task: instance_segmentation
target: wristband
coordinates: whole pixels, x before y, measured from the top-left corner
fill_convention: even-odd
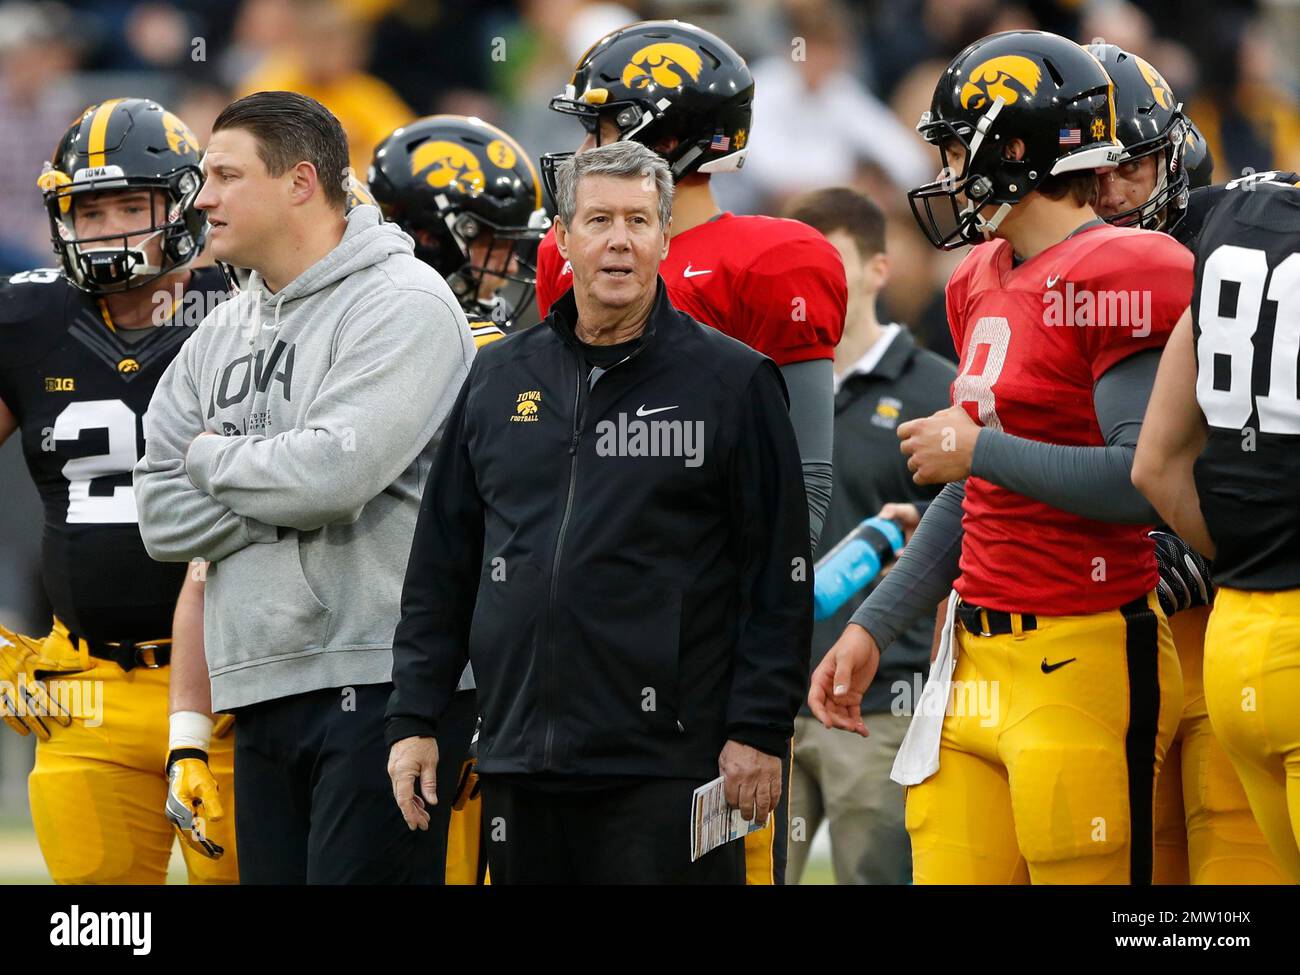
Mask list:
[[[169,724],[169,751],[184,748],[200,749],[205,752],[209,750],[214,721],[211,716],[199,712],[187,711],[179,711],[171,714]]]

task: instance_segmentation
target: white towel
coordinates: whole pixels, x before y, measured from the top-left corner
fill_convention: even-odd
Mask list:
[[[939,768],[939,754],[943,722],[946,714],[957,650],[955,636],[957,594],[954,590],[948,597],[945,622],[937,654],[892,768],[890,779],[905,786],[919,784],[934,774]]]

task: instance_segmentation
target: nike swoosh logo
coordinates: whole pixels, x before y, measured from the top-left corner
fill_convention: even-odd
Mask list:
[[[643,417],[669,410],[678,409],[677,405],[646,410],[643,403],[636,411],[636,416]]]
[[[1045,657],[1041,664],[1041,669],[1044,674],[1050,673],[1062,667],[1071,662],[1074,662],[1078,658],[1069,658],[1060,662],[1049,665]]]
[[[1046,288],[1052,288],[1060,279],[1059,273],[1058,275],[1050,276],[1046,279]]]
[[[691,265],[688,263],[687,267],[682,271],[683,277],[688,278],[702,275],[712,273],[712,269],[709,269],[692,271]]]

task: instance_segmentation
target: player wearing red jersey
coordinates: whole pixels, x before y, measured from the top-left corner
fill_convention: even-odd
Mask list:
[[[863,606],[814,676],[809,703],[823,723],[864,734],[859,705],[901,608],[925,607],[955,579],[946,635],[893,774],[908,789],[906,814],[918,883],[1150,883],[1154,779],[1178,722],[1182,692],[1176,651],[1156,592],[1157,566],[1148,529],[1155,515],[1127,481],[1141,415],[1159,351],[1191,294],[1191,254],[1164,234],[1107,226],[1096,217],[1097,171],[1119,160],[1111,83],[1093,55],[1064,38],[1032,30],[997,34],[969,46],[950,64],[918,129],[944,153],[945,177],[909,193],[920,226],[940,248],[977,243],[947,286],[947,311],[961,362],[950,409],[898,428],[918,483],[947,482],[893,572]]]
[[[744,59],[718,37],[681,21],[650,21],[615,30],[582,56],[566,91],[552,100],[552,109],[579,117],[589,134],[579,150],[621,139],[640,141],[668,160],[675,181],[670,250],[660,268],[672,305],[771,357],[781,369],[789,391],[791,414],[800,446],[814,548],[830,501],[833,412],[833,355],[842,333],[848,290],[840,256],[821,234],[799,221],[761,216],[739,216],[720,210],[709,185],[712,174],[741,169],[748,149],[753,81]],[[571,272],[556,248],[553,230],[539,247],[536,295],[540,316],[572,286]],[[550,187],[555,164],[569,154],[551,154],[542,159],[543,177]]]
[[[589,135],[577,151],[629,138],[647,145],[668,161],[675,183],[669,252],[659,269],[672,305],[769,356],[780,367],[788,392],[791,418],[799,445],[814,549],[830,502],[833,413],[833,356],[842,332],[848,296],[844,269],[837,251],[820,233],[795,220],[723,213],[709,188],[712,174],[740,170],[746,156],[752,117],[753,78],[743,58],[717,36],[681,21],[650,21],[615,30],[583,54],[564,93],[551,101],[551,109],[578,117]],[[747,873],[750,884],[784,883],[787,798],[783,795],[774,827],[746,836]],[[572,286],[571,272],[557,250],[553,230],[539,246],[536,295],[540,315]],[[554,197],[553,167],[568,154],[551,154],[542,158],[543,179]]]

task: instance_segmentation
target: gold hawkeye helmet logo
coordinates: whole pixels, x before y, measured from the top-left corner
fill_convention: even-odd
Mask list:
[[[140,366],[137,360],[131,357],[126,357],[119,361],[117,368],[120,374],[129,374],[139,372]]]
[[[178,117],[170,112],[163,112],[163,123],[169,148],[175,153],[180,154],[186,151],[199,152],[199,145],[196,137],[190,128]]]
[[[1019,55],[1004,55],[985,61],[973,69],[960,94],[961,106],[966,109],[979,110],[991,105],[996,98],[1001,97],[1006,104],[1014,104],[1022,95],[1029,97],[1035,95],[1042,73],[1040,66],[1030,58]]]
[[[1141,74],[1151,89],[1153,95],[1162,108],[1167,110],[1174,108],[1174,97],[1171,89],[1157,70],[1143,58],[1135,56],[1135,60]]]
[[[698,81],[703,67],[703,60],[699,53],[681,43],[659,42],[642,48],[633,54],[621,77],[624,86],[633,89],[647,88],[652,84],[663,87],[677,87],[683,84],[687,75],[692,81]]]
[[[487,183],[479,160],[472,151],[457,143],[443,140],[436,140],[422,144],[411,155],[411,174],[418,177],[422,174],[426,183],[435,188],[447,188],[455,184],[464,191],[473,194],[481,193]]]

